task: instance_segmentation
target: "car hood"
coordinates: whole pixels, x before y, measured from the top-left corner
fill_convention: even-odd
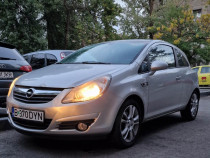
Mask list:
[[[109,75],[126,67],[128,66],[126,65],[109,65],[89,64],[55,64],[44,68],[33,71],[22,76],[21,77],[16,83],[16,85],[35,87],[43,87],[62,88],[69,88],[74,87],[98,77],[101,77],[105,75]]]

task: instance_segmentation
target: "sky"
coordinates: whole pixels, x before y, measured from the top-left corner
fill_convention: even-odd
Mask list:
[[[124,2],[121,1],[123,0],[115,0],[115,2],[121,5],[122,7]]]

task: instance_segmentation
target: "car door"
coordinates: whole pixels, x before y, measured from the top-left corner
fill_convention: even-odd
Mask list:
[[[189,98],[191,94],[192,88],[192,84],[190,80],[191,77],[190,77],[192,73],[195,73],[193,72],[197,70],[195,70],[193,71],[190,67],[189,63],[186,57],[183,52],[180,52],[182,51],[176,48],[174,48],[174,51],[176,56],[177,62],[177,66],[179,69],[178,76],[180,77],[180,81],[182,85],[182,88],[180,92],[181,96],[180,101],[183,107],[184,106],[185,106],[189,100]]]
[[[179,70],[176,66],[175,57],[173,49],[171,46],[163,44],[159,44],[154,46],[150,49],[150,50],[148,55],[150,64],[155,61],[163,61],[167,63],[168,64],[168,68],[164,70],[156,71],[153,75],[149,75],[147,79],[148,81],[148,103],[147,116],[150,117],[154,117],[158,115],[172,111],[180,107],[180,101],[182,85],[181,86],[179,75]]]

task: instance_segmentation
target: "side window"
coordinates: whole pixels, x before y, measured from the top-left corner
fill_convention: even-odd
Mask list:
[[[46,54],[47,64],[48,65],[49,65],[53,64],[57,62],[57,59],[54,55],[50,54]]]
[[[150,66],[148,58],[148,56],[147,56],[142,63],[139,69],[139,73],[146,73],[150,71]]]
[[[177,59],[179,66],[184,67],[188,67],[189,65],[186,59],[183,55],[179,50],[175,49],[176,55],[177,55]]]
[[[201,69],[201,73],[210,73],[210,67],[202,67]]]
[[[32,56],[30,64],[31,65],[33,69],[37,69],[41,68],[45,66],[45,55],[43,54],[36,54],[32,55]]]
[[[175,59],[172,47],[164,45],[159,45],[150,50],[149,54],[149,58],[150,62],[151,63],[155,61],[163,61],[167,63],[169,68],[171,67],[175,67],[176,63],[175,65]]]

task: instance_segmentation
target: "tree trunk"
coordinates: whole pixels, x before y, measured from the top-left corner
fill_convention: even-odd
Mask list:
[[[66,21],[66,25],[65,38],[65,42],[64,49],[67,49],[68,48],[69,40],[69,29],[70,25],[69,27],[70,19],[70,11],[69,10],[65,11],[67,12]]]
[[[153,12],[154,6],[154,0],[149,0],[149,14],[151,18]],[[153,39],[153,33],[151,32],[149,32],[149,38],[152,39]],[[153,23],[151,19],[150,18],[149,27],[152,27],[153,25]]]

